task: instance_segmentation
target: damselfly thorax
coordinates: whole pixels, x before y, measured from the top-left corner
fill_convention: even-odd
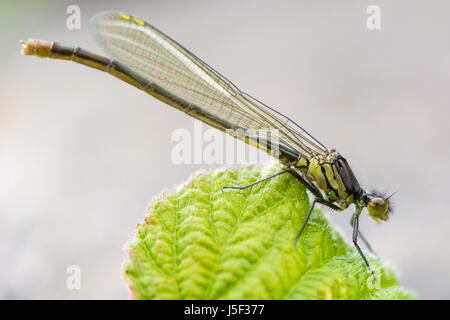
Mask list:
[[[342,210],[346,209],[349,205],[354,203],[359,199],[361,188],[345,158],[343,158],[336,150],[327,150],[326,155],[315,155],[309,159],[303,156],[294,164],[294,168],[298,170],[309,180],[315,182],[318,187],[324,192],[324,198],[331,203],[335,203]]]
[[[347,161],[343,156],[334,149],[326,148],[324,154],[313,153],[310,155],[304,155],[283,145],[277,145],[278,151],[277,156],[279,161],[299,174],[302,178],[311,183],[311,186],[317,187],[317,192],[323,192],[323,197],[327,202],[336,204],[335,210],[345,210],[349,205],[354,204],[358,206],[363,206],[362,199],[365,193],[362,189]],[[273,152],[269,146],[269,153]]]

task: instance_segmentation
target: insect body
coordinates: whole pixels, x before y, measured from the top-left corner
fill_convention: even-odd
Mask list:
[[[103,57],[80,48],[47,41],[33,40],[22,42],[22,54],[73,61],[108,73],[146,92],[156,98],[215,128],[271,153],[276,148],[279,161],[288,168],[272,176],[290,173],[303,183],[314,196],[310,209],[295,242],[299,239],[308,221],[315,204],[320,203],[340,212],[353,203],[356,209],[352,219],[354,244],[369,269],[369,264],[357,243],[358,235],[367,243],[358,230],[358,223],[360,214],[364,208],[368,209],[369,215],[377,221],[388,219],[390,211],[389,198],[367,193],[359,184],[347,162],[339,153],[326,147],[292,120],[240,90],[235,85],[193,54],[153,26],[135,17],[119,12],[105,12],[97,15],[90,21],[90,29],[96,41],[110,58]],[[259,136],[256,132],[262,129],[268,129],[275,132],[270,138]],[[225,188],[244,189],[271,178],[271,176],[248,186]]]

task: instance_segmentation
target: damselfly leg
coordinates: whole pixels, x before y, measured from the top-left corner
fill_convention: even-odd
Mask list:
[[[315,197],[323,199],[323,197],[319,190],[313,185],[306,180],[298,173],[293,169],[292,168],[288,168],[288,169],[282,171],[265,178],[248,185],[240,187],[241,186],[225,186],[221,188],[224,189],[236,189],[243,190],[276,177],[286,173],[290,173],[305,186]]]
[[[242,190],[246,189],[255,185],[263,182],[275,177],[291,171],[290,167],[289,169],[284,170],[275,174],[260,180],[248,185],[242,187],[236,186],[223,186],[222,189],[237,189]]]
[[[367,240],[359,230],[358,231],[359,237],[363,242],[367,248],[373,255],[377,256],[373,249]],[[353,215],[350,221],[351,226],[354,227],[354,218]]]
[[[320,203],[329,207],[335,210],[340,210],[340,208],[333,204],[329,202],[322,198],[317,198],[316,196],[313,201],[307,214],[303,224],[297,236],[295,241],[294,246],[295,248],[297,245],[297,243],[303,231],[306,226],[312,212],[314,208],[316,203]]]
[[[376,280],[376,276],[371,268],[367,259],[360,248],[357,242],[359,231],[359,216],[362,210],[362,207],[357,207],[355,213],[354,213],[352,218],[353,222],[352,221],[353,229],[353,233],[352,240],[354,245],[358,251],[360,255],[364,261],[368,269],[371,273],[374,279],[375,280]]]

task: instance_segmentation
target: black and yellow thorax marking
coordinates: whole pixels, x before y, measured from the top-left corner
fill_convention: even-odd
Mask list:
[[[318,186],[325,194],[325,198],[330,202],[336,202],[338,206],[343,210],[347,208],[351,204],[358,200],[358,195],[360,194],[361,188],[346,160],[339,153],[334,150],[329,150],[326,155],[316,155],[308,159],[300,157],[295,166],[298,169],[310,180],[315,182]]]

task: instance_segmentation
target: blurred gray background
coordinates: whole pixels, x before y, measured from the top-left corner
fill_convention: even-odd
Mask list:
[[[73,44],[100,53],[87,27],[90,18],[100,11],[119,10],[133,14],[151,23],[189,49],[232,81],[240,88],[294,119],[326,145],[337,149],[348,159],[363,186],[389,192],[400,191],[394,196],[395,212],[389,223],[377,225],[365,215],[360,226],[380,257],[394,267],[401,283],[424,299],[450,299],[450,254],[449,175],[450,26],[448,1],[259,1],[0,1],[0,298],[127,299],[130,295],[120,273],[126,255],[122,247],[132,237],[136,224],[142,221],[148,202],[163,189],[179,184],[204,165],[174,165],[171,161],[171,133],[178,128],[193,129],[193,119],[111,76],[73,63],[21,56],[18,41],[31,37]],[[366,27],[367,7],[372,3],[381,7],[381,30],[371,31]],[[68,30],[66,8],[72,4],[81,6],[81,30]],[[81,290],[67,290],[68,265],[79,265],[82,273]],[[333,222],[350,240],[349,211],[329,215]]]

